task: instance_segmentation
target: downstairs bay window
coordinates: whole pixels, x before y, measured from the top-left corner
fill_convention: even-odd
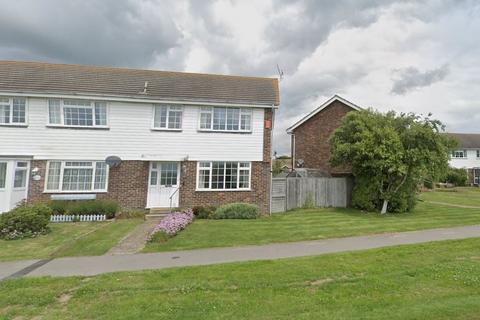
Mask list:
[[[197,163],[197,190],[249,190],[251,182],[251,162],[226,162],[220,161],[206,162],[202,161]]]
[[[106,163],[102,161],[49,161],[47,167],[47,174],[45,188],[45,192],[107,192],[108,168]]]

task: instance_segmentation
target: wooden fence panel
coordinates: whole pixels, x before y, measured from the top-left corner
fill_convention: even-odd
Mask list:
[[[308,177],[304,178],[276,178],[272,179],[272,212],[281,212],[305,206],[307,201],[311,201],[315,207],[347,207],[350,202],[352,183],[351,179],[345,177],[333,178],[326,177],[318,178],[313,178]]]

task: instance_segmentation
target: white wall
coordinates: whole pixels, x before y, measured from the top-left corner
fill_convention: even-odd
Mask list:
[[[480,167],[480,158],[477,158],[477,155],[476,150],[478,149],[466,149],[467,151],[467,158],[451,158],[449,162],[450,166],[457,168],[469,168]],[[461,150],[463,149],[458,149]]]
[[[109,130],[89,129],[46,128],[48,114],[47,99],[29,98],[27,102],[28,106],[28,128],[6,127],[0,126],[0,156],[12,155],[32,156],[36,159],[70,159],[103,160],[106,156],[115,155],[125,160],[180,160],[187,156],[189,160],[220,160],[261,161],[263,157],[263,137],[264,109],[254,107],[252,117],[252,133],[226,133],[198,132],[199,106],[184,106],[182,132],[151,131],[153,113],[151,104],[113,102],[109,102]]]

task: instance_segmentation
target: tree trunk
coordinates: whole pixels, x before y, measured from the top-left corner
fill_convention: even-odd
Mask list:
[[[387,210],[388,202],[388,200],[384,200],[381,212],[381,214],[386,214]]]

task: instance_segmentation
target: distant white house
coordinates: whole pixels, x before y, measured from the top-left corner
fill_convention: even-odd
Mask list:
[[[452,151],[450,158],[450,166],[457,168],[462,168],[467,170],[468,174],[469,183],[471,184],[480,185],[480,134],[449,133],[450,136],[454,138],[458,141],[458,147]]]

